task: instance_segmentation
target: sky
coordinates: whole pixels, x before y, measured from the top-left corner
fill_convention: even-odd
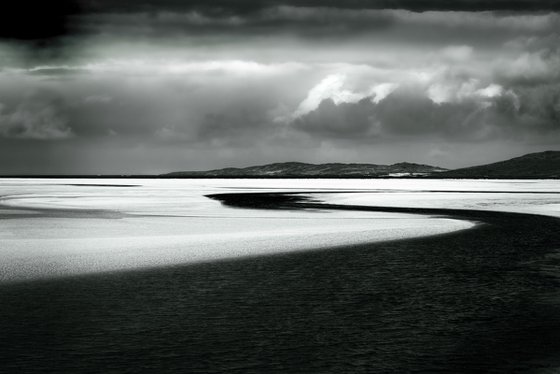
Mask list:
[[[52,3],[21,0],[0,9],[0,175],[29,174],[150,174],[177,171],[249,166],[284,161],[392,164],[405,161],[455,168],[499,161],[531,152],[560,149],[560,2],[553,0],[457,0],[266,0],[191,0],[62,0]]]

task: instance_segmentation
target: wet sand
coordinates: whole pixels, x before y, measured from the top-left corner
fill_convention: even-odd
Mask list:
[[[308,251],[154,269],[88,275],[0,286],[0,327],[3,337],[0,341],[0,372],[96,372],[281,373],[496,372],[503,373],[540,371],[560,367],[560,310],[558,284],[560,218],[536,215],[455,209],[387,208],[325,204],[307,199],[305,194],[254,194],[212,195],[227,205],[243,208],[291,209],[345,209],[426,214],[472,220],[480,223],[475,228],[437,236]]]

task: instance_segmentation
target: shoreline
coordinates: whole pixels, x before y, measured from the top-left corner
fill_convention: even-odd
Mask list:
[[[57,228],[62,225],[66,232],[50,234],[37,229],[34,237],[26,237],[24,232],[5,237],[3,243],[5,260],[0,269],[1,284],[25,282],[34,280],[43,281],[53,278],[72,277],[86,274],[127,271],[202,263],[238,258],[242,259],[252,257],[313,250],[328,247],[342,247],[351,245],[441,234],[470,228],[472,223],[449,219],[432,219],[428,217],[408,215],[394,215],[394,222],[389,221],[377,214],[329,215],[329,212],[289,214],[283,213],[264,214],[271,217],[269,223],[251,214],[228,213],[222,218],[199,219],[195,221],[172,215],[148,215],[104,209],[79,209],[43,206],[24,206],[17,204],[0,207],[6,214],[0,217],[16,221],[4,221],[6,229],[22,224]],[[213,227],[235,227],[241,231],[200,230],[188,223]],[[129,230],[133,226],[146,227],[149,231]],[[105,230],[114,230],[114,236],[105,236]],[[86,236],[82,237],[71,234],[71,230]],[[245,224],[251,224],[253,228],[247,228]],[[319,225],[311,221],[323,222]]]
[[[463,217],[478,218],[485,222],[473,229],[432,236],[238,259],[224,259],[216,262],[97,274],[0,286],[0,327],[4,332],[4,340],[0,344],[0,361],[6,370],[17,368],[29,371],[129,371],[142,368],[167,371],[212,372],[319,372],[323,373],[420,372],[446,371],[459,373],[492,372],[533,372],[560,367],[560,306],[555,299],[558,295],[558,278],[543,271],[560,267],[560,260],[552,256],[560,242],[560,219],[548,216],[482,211],[450,210]],[[316,209],[319,203],[289,200],[279,204],[285,208],[292,205]],[[256,195],[245,196],[244,204],[260,204]],[[421,209],[425,213],[451,214],[443,209]],[[381,209],[368,206],[354,209]],[[276,203],[284,198],[274,195]]]

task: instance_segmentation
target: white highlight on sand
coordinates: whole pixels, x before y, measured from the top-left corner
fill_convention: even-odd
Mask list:
[[[212,193],[290,191],[316,191],[316,196],[328,202],[340,204],[479,208],[515,210],[541,210],[558,214],[558,195],[530,195],[531,190],[560,191],[559,182],[445,181],[407,180],[126,180],[89,180],[5,179],[0,181],[0,203],[8,207],[0,210],[0,281],[17,281],[85,273],[163,266],[278,253],[438,234],[473,227],[473,222],[406,214],[341,211],[277,211],[227,208],[203,195]],[[43,208],[84,210],[101,209],[125,213],[121,218],[96,213],[87,218],[43,212]],[[527,194],[497,194],[420,192],[429,190],[484,191],[489,189],[527,191]],[[92,186],[94,184],[132,184],[138,187]],[[343,194],[324,194],[323,191],[347,191]]]

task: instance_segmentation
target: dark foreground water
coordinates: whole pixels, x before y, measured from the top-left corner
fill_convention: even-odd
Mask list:
[[[527,372],[560,367],[560,308],[557,277],[558,259],[552,255],[560,246],[560,219],[548,217],[505,213],[408,209],[424,213],[447,214],[483,222],[475,229],[440,236],[271,256],[150,270],[83,276],[0,286],[0,372],[153,373],[340,373]],[[300,208],[307,203],[289,200],[285,208]],[[261,203],[252,197],[249,203],[229,202],[243,207]],[[335,210],[349,207],[331,206]]]

